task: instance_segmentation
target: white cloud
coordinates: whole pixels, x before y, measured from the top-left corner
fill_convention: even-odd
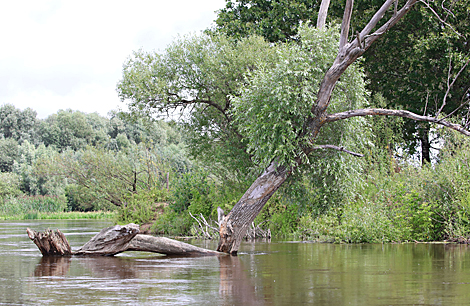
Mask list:
[[[148,50],[163,50],[178,33],[198,32],[209,27],[216,16],[215,10],[224,8],[225,0],[216,0],[196,1],[192,0],[157,1],[153,0],[121,1],[54,1],[45,1],[4,1],[0,6],[0,29],[2,44],[0,51],[0,104],[11,103],[20,108],[30,107],[38,111],[40,117],[44,118],[60,109],[70,108],[87,112],[98,112],[103,115],[120,104],[115,89],[115,85],[121,77],[121,67],[127,57],[135,50],[142,48]]]

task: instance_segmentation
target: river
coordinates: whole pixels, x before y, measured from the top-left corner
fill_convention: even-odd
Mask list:
[[[346,245],[292,242],[286,241],[242,243],[238,256],[184,258],[161,256],[149,253],[127,252],[114,257],[57,257],[43,258],[34,243],[27,238],[26,227],[41,231],[48,228],[59,229],[66,234],[72,248],[78,248],[103,228],[112,225],[107,221],[85,220],[41,220],[37,221],[0,221],[0,305],[293,305],[468,305],[470,301],[470,248],[464,245],[420,244],[368,244]],[[189,243],[215,250],[216,242],[196,240]]]

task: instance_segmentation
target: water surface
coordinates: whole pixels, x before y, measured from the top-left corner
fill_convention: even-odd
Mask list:
[[[304,304],[325,305],[468,305],[470,300],[470,251],[466,245],[395,244],[385,245],[345,245],[287,242],[287,241],[243,243],[238,256],[184,258],[161,256],[149,253],[127,252],[114,257],[57,257],[43,258],[35,245],[26,235],[26,226],[38,231],[58,228],[65,233],[73,248],[78,248],[103,228],[112,225],[108,221],[85,220],[49,220],[45,221],[0,221],[0,304],[13,305],[247,305],[300,305]],[[191,243],[212,249],[216,249],[216,241],[195,241]]]

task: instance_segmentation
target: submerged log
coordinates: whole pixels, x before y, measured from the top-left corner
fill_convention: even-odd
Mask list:
[[[64,234],[58,230],[54,232],[47,230],[43,233],[37,232],[27,228],[27,232],[30,239],[37,245],[43,256],[59,255],[104,256],[112,256],[125,251],[138,251],[151,252],[169,255],[200,256],[211,255],[226,255],[219,252],[197,247],[189,244],[168,238],[139,234],[139,226],[135,224],[129,224],[122,226],[117,225],[102,230],[83,246],[76,251],[72,251],[68,242]]]

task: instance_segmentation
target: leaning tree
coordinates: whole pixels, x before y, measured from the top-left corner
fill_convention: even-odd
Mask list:
[[[418,121],[442,125],[469,136],[470,119],[458,124],[449,122],[441,111],[433,117],[397,109],[367,108],[363,102],[365,93],[362,71],[357,63],[359,57],[379,38],[401,20],[419,0],[409,0],[400,8],[397,0],[386,0],[362,30],[350,35],[350,22],[354,0],[347,0],[340,31],[335,31],[334,26],[326,27],[325,23],[330,0],[323,0],[319,9],[316,29],[304,25],[296,42],[275,47],[264,44],[255,38],[244,39],[233,48],[219,38],[206,37],[206,44],[197,43],[189,46],[187,40],[179,44],[185,48],[170,48],[168,54],[174,53],[174,57],[137,53],[125,66],[123,79],[118,86],[121,99],[130,99],[130,108],[136,111],[151,110],[166,111],[190,106],[188,120],[200,128],[194,133],[197,139],[211,139],[215,147],[222,144],[219,153],[229,148],[231,141],[238,150],[240,159],[263,166],[264,170],[255,180],[229,213],[221,219],[218,251],[236,254],[245,232],[266,203],[282,184],[300,168],[312,162],[312,153],[321,150],[337,150],[360,156],[351,150],[342,139],[345,133],[357,133],[341,123],[356,120],[356,126],[360,124],[360,118],[366,116],[396,116]],[[209,148],[196,141],[192,144],[201,150]],[[232,153],[230,160],[235,164],[238,155]],[[458,75],[449,78],[449,87],[453,84]]]

